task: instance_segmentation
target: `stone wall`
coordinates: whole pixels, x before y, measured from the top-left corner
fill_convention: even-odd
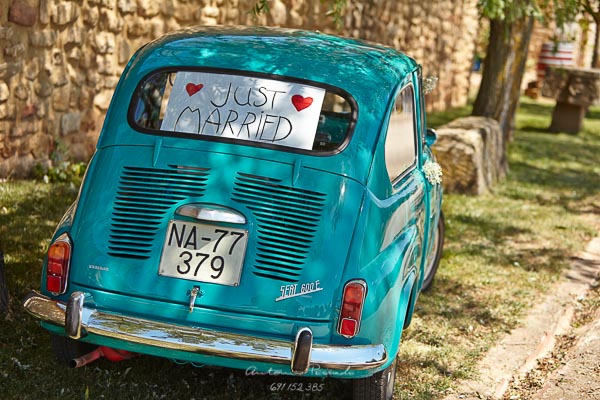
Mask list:
[[[437,110],[465,104],[478,19],[475,0],[369,0],[350,3],[343,17],[341,31],[336,31],[334,23],[320,0],[270,0],[270,12],[254,20],[248,11],[255,4],[253,0],[5,0],[0,3],[0,177],[27,175],[36,164],[49,165],[53,155],[65,155],[71,159],[85,161],[90,157],[114,88],[128,59],[142,44],[169,31],[192,25],[236,24],[241,25],[268,25],[320,30],[375,41],[396,47],[415,57],[424,66],[424,75],[435,75],[439,77],[438,89],[428,96],[428,108]]]

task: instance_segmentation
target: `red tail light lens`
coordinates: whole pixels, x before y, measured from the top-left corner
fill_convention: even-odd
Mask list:
[[[48,291],[56,295],[65,293],[66,289],[69,268],[71,255],[71,243],[67,234],[62,234],[50,247],[47,256],[47,264],[46,287]]]
[[[338,328],[338,333],[343,336],[348,338],[352,338],[359,332],[364,301],[367,289],[365,281],[356,280],[347,283],[344,289],[342,301],[342,306],[339,319]]]

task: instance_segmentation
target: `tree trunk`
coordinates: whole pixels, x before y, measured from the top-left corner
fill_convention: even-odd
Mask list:
[[[591,68],[600,68],[600,57],[599,53],[600,49],[600,19],[597,19],[596,16],[593,16],[595,27],[596,32],[595,33],[593,52],[591,64]]]
[[[506,148],[508,141],[512,139],[512,133],[515,113],[519,102],[520,89],[525,70],[525,63],[527,59],[529,45],[534,21],[534,17],[526,17],[511,23],[500,20],[490,20],[489,42],[482,75],[482,79],[477,97],[474,104],[472,114],[478,116],[483,116],[492,118],[499,122],[504,136],[505,147],[504,152],[505,156],[503,161],[506,166]]]

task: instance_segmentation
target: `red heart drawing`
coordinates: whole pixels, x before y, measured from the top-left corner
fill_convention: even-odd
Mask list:
[[[190,97],[201,90],[202,89],[204,85],[202,84],[200,84],[188,83],[185,88],[187,92]]]
[[[313,98],[311,97],[306,97],[306,98],[300,95],[296,95],[292,96],[291,101],[294,106],[298,112],[302,111],[304,109],[308,108],[313,102]]]

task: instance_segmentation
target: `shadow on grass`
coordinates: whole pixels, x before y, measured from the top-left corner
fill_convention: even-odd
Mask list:
[[[551,116],[555,105],[554,104],[538,102],[524,98],[522,98],[519,104],[518,112],[521,114],[538,115]]]
[[[22,298],[29,289],[38,287],[41,269],[41,263],[45,253],[47,244],[58,222],[68,207],[75,200],[77,193],[76,189],[65,184],[47,185],[42,183],[28,182],[26,186],[19,184],[21,189],[26,188],[26,192],[19,195],[19,201],[11,204],[6,204],[4,212],[0,212],[0,248],[4,250],[6,257],[6,269],[7,279],[12,296]]]
[[[239,370],[212,368],[196,368],[188,364],[178,365],[169,360],[145,356],[119,363],[100,360],[82,368],[74,370],[57,366],[50,348],[47,331],[40,327],[38,322],[26,313],[21,303],[25,294],[33,289],[39,289],[42,260],[53,231],[64,212],[76,197],[77,189],[61,184],[46,184],[31,182],[9,183],[0,189],[0,247],[7,253],[6,274],[10,297],[8,313],[0,315],[0,389],[2,399],[47,398],[79,399],[83,398],[156,399],[194,398],[215,399],[343,399],[351,397],[351,386],[347,381],[334,379],[304,378],[274,374],[258,375]]]

